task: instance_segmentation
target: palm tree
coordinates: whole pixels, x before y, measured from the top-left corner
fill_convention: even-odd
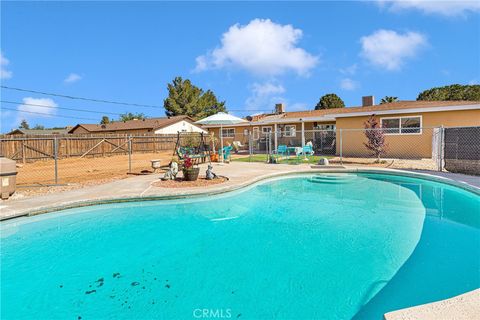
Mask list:
[[[396,102],[398,101],[398,97],[390,96],[384,96],[386,97],[382,98],[380,104],[382,104]]]

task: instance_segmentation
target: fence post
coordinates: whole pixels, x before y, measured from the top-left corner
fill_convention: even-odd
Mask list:
[[[58,139],[59,138],[55,137],[53,143],[54,143],[53,148],[54,146],[54,161],[55,163],[54,168],[55,180],[55,184],[58,184]]]
[[[22,163],[25,164],[26,162],[25,146],[25,142],[26,141],[22,140]]]
[[[248,140],[249,138],[249,162],[251,162],[252,155],[253,151],[253,146],[252,133],[253,132],[249,131]]]
[[[444,137],[445,129],[442,124],[442,126],[439,129],[439,148],[438,152],[439,162],[438,169],[439,171],[443,171],[444,145]]]
[[[130,134],[128,137],[128,164],[129,170],[128,168],[128,173],[131,173],[131,162],[132,146],[132,138]]]
[[[278,148],[278,131],[277,133],[278,129],[277,124],[276,122],[274,125],[274,150],[276,151]]]
[[[340,162],[342,166],[343,164],[343,144],[342,129],[339,129],[340,137]]]

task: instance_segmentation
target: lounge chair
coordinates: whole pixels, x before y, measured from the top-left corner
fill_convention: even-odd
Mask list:
[[[234,141],[233,140],[232,145],[235,153],[237,153],[241,150],[239,149],[245,147],[245,145],[241,145],[243,144],[239,141]]]

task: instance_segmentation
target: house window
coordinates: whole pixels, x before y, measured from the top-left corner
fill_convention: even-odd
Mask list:
[[[285,125],[284,134],[285,137],[295,137],[296,135],[296,125]]]
[[[265,134],[272,132],[272,127],[270,126],[266,127],[262,127],[262,133]]]
[[[422,120],[421,116],[416,116],[410,117],[381,118],[381,127],[385,129],[386,134],[421,134],[421,128]]]
[[[336,125],[334,124],[330,124],[324,125],[325,124],[321,125],[314,126],[314,129],[323,130],[334,130],[336,129]]]
[[[222,136],[225,137],[235,137],[235,129],[233,128],[225,128],[223,129],[222,130]]]
[[[253,140],[258,140],[259,138],[259,127],[254,127],[253,130]]]

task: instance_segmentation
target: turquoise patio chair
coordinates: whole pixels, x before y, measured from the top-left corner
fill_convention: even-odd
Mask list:
[[[285,145],[278,145],[276,152],[277,157],[284,156],[288,159],[289,154],[288,149],[289,148]]]
[[[223,147],[223,153],[221,148],[220,150],[219,148],[219,153],[220,155],[223,154],[223,157],[224,161],[230,161],[231,159],[231,150],[234,148],[231,146],[227,146]]]
[[[302,151],[299,155],[299,156],[302,155],[308,159],[310,160],[310,156],[311,158],[314,154],[313,147],[312,145],[305,145],[302,147]]]

